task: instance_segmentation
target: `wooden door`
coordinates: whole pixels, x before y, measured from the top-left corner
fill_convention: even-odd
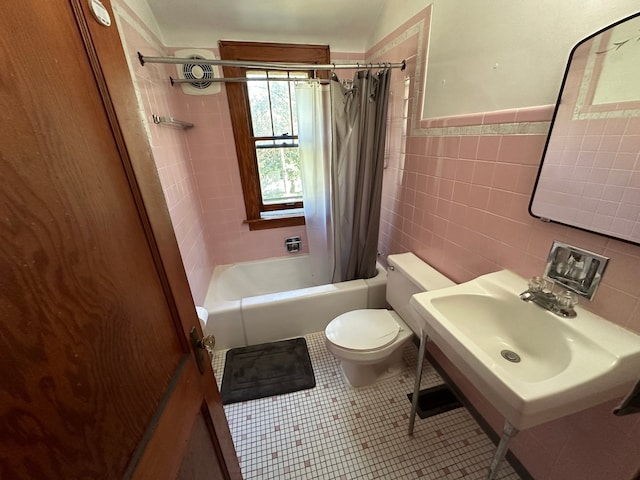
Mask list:
[[[0,24],[0,333],[0,479],[179,478],[242,478],[211,367],[200,374],[187,336],[193,325],[200,329],[146,137],[140,120],[132,85],[115,26],[103,27],[91,17],[85,0],[27,1],[4,3]]]

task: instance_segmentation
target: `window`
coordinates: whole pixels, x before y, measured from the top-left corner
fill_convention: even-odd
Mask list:
[[[261,190],[264,210],[281,207],[302,208],[302,186],[298,153],[296,111],[294,85],[288,79],[309,77],[308,72],[258,71],[247,71],[246,77],[253,79],[247,83],[247,87],[253,132]]]
[[[303,225],[302,204],[302,192],[297,143],[297,129],[294,88],[293,82],[287,80],[291,78],[310,78],[314,73],[307,71],[288,71],[238,67],[223,67],[225,78],[245,77],[258,79],[245,82],[227,83],[226,87],[243,189],[248,224],[251,230],[297,225]],[[322,64],[330,63],[329,46],[252,43],[220,41],[221,58],[225,60]]]

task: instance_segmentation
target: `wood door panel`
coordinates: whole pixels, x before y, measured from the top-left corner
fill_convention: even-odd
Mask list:
[[[3,12],[0,22],[3,39],[28,38],[28,42],[1,42],[0,105],[3,115],[12,114],[0,132],[0,166],[2,173],[0,200],[0,347],[3,359],[0,368],[0,470],[2,478],[118,478],[125,469],[186,349],[175,333],[175,325],[141,219],[82,42],[68,3],[31,1]],[[36,75],[43,86],[35,86],[29,79]]]
[[[163,409],[163,413],[152,426],[155,434],[139,458],[133,459],[139,463],[131,464],[135,469],[134,480],[143,480],[151,478],[175,478],[188,473],[187,478],[192,480],[205,479],[225,479],[230,477],[218,462],[220,455],[215,436],[211,433],[212,429],[207,407],[196,394],[199,388],[197,378],[197,370],[185,368],[177,383],[172,386],[166,407]],[[189,422],[176,420],[189,417]]]
[[[206,418],[206,409],[202,409],[194,423],[187,450],[188,454],[184,456],[178,472],[176,476],[176,480],[186,480],[220,478],[224,478],[224,473],[215,460],[219,455],[216,450],[216,439],[211,433],[211,420]]]
[[[0,132],[0,356],[0,478],[126,478],[155,479],[172,478],[202,452],[215,453],[197,473],[240,480],[240,469],[210,364],[202,375],[197,369],[187,331],[199,326],[181,260],[115,25],[105,29],[92,18],[87,1],[46,2],[26,0],[5,4],[0,21],[0,110],[3,120]],[[103,0],[106,9],[112,12],[109,0]],[[203,435],[203,423],[210,435]]]

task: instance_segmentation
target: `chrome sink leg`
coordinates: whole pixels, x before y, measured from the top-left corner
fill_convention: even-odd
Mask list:
[[[420,333],[420,341],[418,357],[418,361],[415,380],[412,400],[412,404],[409,422],[408,434],[411,435],[413,434],[416,412],[417,412],[418,398],[420,387],[425,351],[427,340],[427,336],[423,329]]]
[[[497,477],[498,468],[503,460],[509,448],[509,445],[512,439],[518,432],[518,430],[506,420],[505,421],[502,436],[490,466],[487,480],[493,480]]]

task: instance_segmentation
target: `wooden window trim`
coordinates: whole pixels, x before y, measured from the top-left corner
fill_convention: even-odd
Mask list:
[[[287,217],[261,218],[261,212],[275,209],[263,205],[255,149],[251,139],[253,135],[247,87],[246,83],[226,83],[226,89],[242,185],[247,218],[244,222],[249,225],[250,230],[256,230],[301,225],[305,224],[304,216],[299,215]],[[330,64],[329,45],[307,45],[227,41],[219,41],[221,59],[228,60],[322,64]],[[234,66],[223,66],[224,77],[246,77],[246,68]],[[328,71],[321,71],[316,75],[321,78],[328,78]]]

